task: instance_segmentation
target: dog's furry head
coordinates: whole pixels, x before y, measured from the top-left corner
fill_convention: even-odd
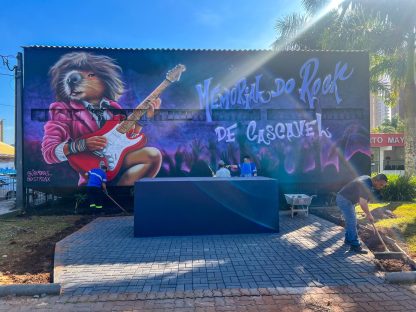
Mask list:
[[[76,89],[82,91],[88,87],[88,82],[82,74],[84,72],[90,72],[94,73],[95,77],[99,79],[103,86],[99,92],[102,93],[101,96],[115,101],[123,93],[123,84],[121,80],[121,68],[115,64],[114,60],[107,56],[99,55],[95,55],[91,53],[81,52],[74,52],[63,55],[56,64],[51,67],[49,73],[51,77],[51,85],[56,95],[57,100],[67,102],[71,100],[82,100],[83,93],[79,91],[76,97],[72,92]],[[77,84],[74,88],[74,83],[70,80],[69,75],[80,73],[79,80],[76,81]]]

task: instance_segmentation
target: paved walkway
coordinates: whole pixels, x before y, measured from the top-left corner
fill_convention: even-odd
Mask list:
[[[309,217],[298,216],[294,218],[282,216],[280,221],[281,229],[280,234],[265,234],[140,238],[133,238],[133,217],[100,218],[58,243],[56,248],[54,281],[62,284],[64,293],[71,295],[90,295],[150,292],[176,292],[206,290],[302,287],[344,286],[344,285],[372,287],[383,283],[382,277],[377,276],[371,256],[351,254],[343,244],[343,233],[342,228],[310,214]]]
[[[381,286],[355,286],[288,288],[232,289],[179,292],[148,292],[124,294],[113,294],[70,296],[59,296],[40,298],[6,298],[0,301],[0,312],[53,311],[65,312],[70,311],[152,311],[156,312],[173,311],[182,311],[186,312],[197,311],[205,312],[228,311],[271,311],[288,312],[293,311],[324,312],[335,311],[339,312],[358,311],[399,311],[408,312],[415,311],[416,303],[416,286],[379,285]]]
[[[196,311],[206,312],[233,311],[316,311],[416,311],[416,285],[405,286],[384,284],[382,277],[376,275],[371,256],[351,255],[342,244],[343,236],[341,228],[314,216],[293,218],[281,217],[281,233],[277,234],[145,238],[133,238],[132,218],[100,218],[57,244],[56,256],[55,281],[63,283],[64,295],[38,298],[20,297],[0,298],[0,311],[16,312],[37,311]]]

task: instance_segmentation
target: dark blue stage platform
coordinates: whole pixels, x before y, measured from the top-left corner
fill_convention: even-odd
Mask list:
[[[241,178],[188,178],[163,178],[143,179],[135,183],[134,216],[134,237],[182,235],[226,234],[279,232],[279,216],[278,185],[277,180],[263,177]]]

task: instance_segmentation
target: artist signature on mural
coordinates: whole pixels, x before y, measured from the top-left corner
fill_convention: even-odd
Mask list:
[[[27,179],[26,177],[27,182],[50,182],[50,179],[52,175],[49,171],[50,170],[36,170],[32,169],[32,170],[27,171]]]

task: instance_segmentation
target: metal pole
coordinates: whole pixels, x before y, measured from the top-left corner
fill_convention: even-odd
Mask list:
[[[24,182],[23,167],[23,103],[22,99],[23,95],[23,65],[22,54],[20,51],[17,55],[17,64],[15,68],[15,166],[17,175],[16,176],[17,185],[16,186],[16,208],[23,210],[27,207],[24,199],[24,189],[23,182]]]

